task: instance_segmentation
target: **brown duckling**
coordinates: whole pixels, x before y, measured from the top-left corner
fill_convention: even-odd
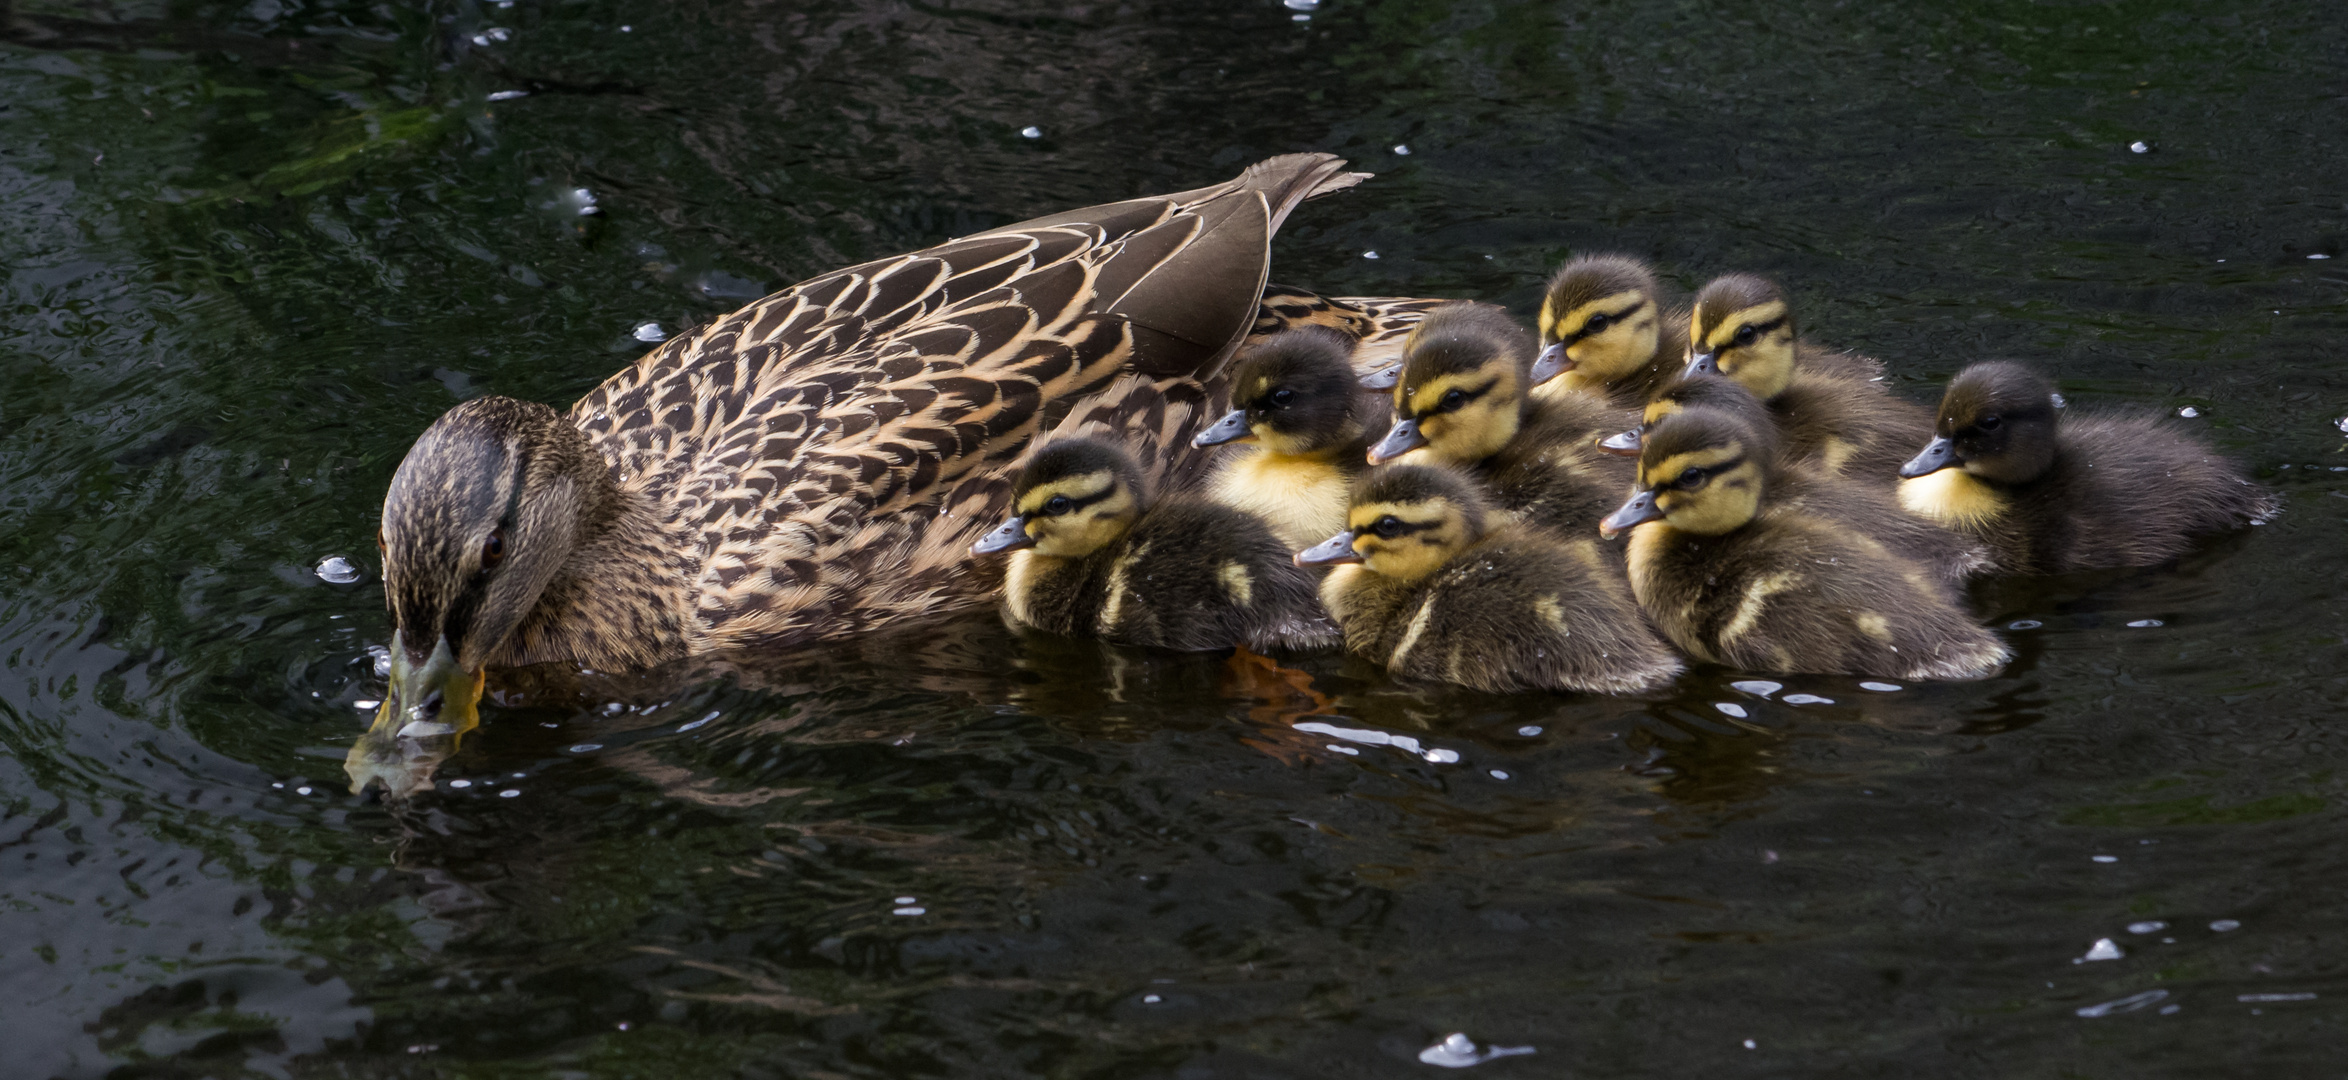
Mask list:
[[[2159,565],[2184,554],[2197,536],[2228,530],[2272,514],[2273,499],[2224,458],[2154,416],[2057,412],[2052,382],[2020,363],[1988,362],[1969,366],[1951,382],[1939,407],[1930,444],[1900,469],[1899,501],[1910,510],[1983,540],[2008,572],[2034,574]]]
[[[1197,447],[1248,441],[1255,446],[1230,457],[1212,479],[1209,491],[1213,500],[1262,518],[1291,550],[1303,548],[1342,528],[1350,480],[1365,467],[1365,453],[1373,438],[1383,433],[1386,417],[1385,402],[1358,389],[1351,361],[1354,339],[1333,329],[1310,327],[1279,332],[1253,347],[1235,367],[1231,380],[1232,410],[1192,440]]]
[[[1596,394],[1620,408],[1637,409],[1655,389],[1681,372],[1687,353],[1687,310],[1663,310],[1655,274],[1646,263],[1620,255],[1591,255],[1568,261],[1550,280],[1537,320],[1542,348],[1530,372],[1536,398],[1576,392]]]
[[[1931,416],[1922,408],[1891,396],[1877,380],[1881,366],[1867,358],[1797,345],[1795,321],[1786,297],[1775,283],[1754,275],[1734,274],[1714,279],[1697,296],[1691,317],[1689,374],[1722,374],[1743,385],[1768,404],[1789,455],[1850,476],[1890,483],[1899,465],[1928,432]]]
[[[976,556],[1012,551],[1003,586],[1003,609],[1009,622],[1055,633],[1093,636],[1123,644],[1196,651],[1243,645],[1260,652],[1275,647],[1313,647],[1331,643],[1336,631],[1316,602],[1316,575],[1294,566],[1289,551],[1259,518],[1213,502],[1177,497],[1147,507],[1138,467],[1123,447],[1097,438],[1059,439],[1037,451],[1015,480],[1012,516],[972,545]]]
[[[1393,397],[1396,423],[1367,454],[1373,464],[1413,455],[1412,462],[1465,466],[1490,487],[1498,504],[1526,521],[1572,536],[1586,534],[1617,503],[1635,471],[1629,462],[1596,449],[1596,438],[1627,426],[1632,416],[1592,395],[1570,394],[1542,401],[1528,397],[1531,338],[1505,314],[1486,307],[1461,304],[1428,313],[1406,345],[1404,367]]]
[[[2010,659],[2010,650],[1957,607],[1949,591],[1922,568],[1859,531],[1772,497],[1781,482],[1771,432],[1726,412],[1698,407],[1664,418],[1644,439],[1634,495],[1601,527],[1608,536],[1631,530],[1627,564],[1632,589],[1658,630],[1698,659],[1758,672],[1867,675],[1913,679],[1968,679],[1989,676]]]
[[[1647,624],[1619,574],[1591,539],[1565,539],[1540,529],[1509,523],[1490,508],[1470,477],[1448,467],[1387,465],[1357,480],[1345,530],[1295,557],[1300,565],[1340,564],[1321,585],[1324,602],[1343,628],[1347,649],[1382,664],[1396,677],[1453,683],[1491,692],[1535,688],[1633,694],[1655,689],[1675,679],[1684,666]]]

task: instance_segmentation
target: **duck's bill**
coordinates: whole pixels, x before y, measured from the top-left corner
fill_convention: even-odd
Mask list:
[[[1665,515],[1656,503],[1654,492],[1642,490],[1600,523],[1600,532],[1604,538],[1611,539],[1640,524],[1663,519]]]
[[[1027,518],[1023,515],[1015,515],[999,525],[973,544],[970,550],[973,555],[989,555],[1033,546],[1036,542],[1026,531]]]
[[[1428,441],[1421,432],[1419,423],[1416,419],[1398,421],[1383,438],[1368,451],[1367,460],[1372,465],[1382,464],[1426,445]]]
[[[1531,385],[1539,385],[1561,374],[1574,370],[1576,363],[1567,356],[1566,346],[1561,342],[1552,344],[1543,349],[1534,362],[1529,372],[1528,380]]]
[[[1916,456],[1901,466],[1899,476],[1905,479],[1914,479],[1948,468],[1959,466],[1963,463],[1955,451],[1951,438],[1936,437]]]
[[[443,635],[428,658],[420,662],[413,659],[397,631],[391,646],[392,666],[386,696],[371,725],[345,757],[353,794],[363,793],[370,784],[380,784],[388,796],[401,797],[429,785],[432,770],[455,750],[458,739],[478,725],[478,704],[483,692],[485,672],[464,670]]]
[[[1351,530],[1337,534],[1322,542],[1295,554],[1293,561],[1297,566],[1306,567],[1361,563],[1363,559],[1353,546],[1355,535]]]
[[[1596,445],[1603,452],[1620,456],[1636,457],[1640,454],[1642,445],[1642,431],[1637,428],[1632,428],[1598,441]]]
[[[1203,448],[1236,442],[1253,440],[1255,436],[1249,424],[1244,410],[1233,410],[1212,425],[1198,433],[1191,442],[1194,447]]]
[[[1705,375],[1716,376],[1723,374],[1718,362],[1718,354],[1714,352],[1698,352],[1691,356],[1683,372],[1684,376],[1701,376]]]
[[[1381,391],[1390,391],[1398,384],[1402,363],[1396,362],[1377,369],[1359,378],[1358,383],[1364,390]]]

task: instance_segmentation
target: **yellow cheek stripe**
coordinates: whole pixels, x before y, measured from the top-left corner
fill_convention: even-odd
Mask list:
[[[1713,332],[1704,339],[1708,347],[1717,350],[1725,349],[1739,328],[1748,324],[1763,324],[1780,318],[1787,313],[1787,305],[1782,301],[1772,301],[1730,314],[1713,326]]]
[[[1084,474],[1047,483],[1029,491],[1018,503],[1017,510],[1020,514],[1034,514],[1054,496],[1065,496],[1074,501],[1082,501],[1102,493],[1115,483],[1114,473],[1104,471]]]

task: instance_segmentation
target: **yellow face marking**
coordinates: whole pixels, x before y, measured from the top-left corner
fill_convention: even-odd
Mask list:
[[[1794,354],[1792,328],[1784,301],[1771,301],[1734,313],[1719,321],[1700,341],[1700,347],[1715,354],[1721,372],[1766,401],[1782,392],[1792,379]],[[1774,327],[1741,345],[1737,337],[1748,327],[1761,328],[1775,323]],[[1702,327],[1700,312],[1695,325]]]
[[[1047,558],[1076,558],[1091,554],[1124,535],[1139,510],[1133,493],[1122,488],[1112,472],[1102,471],[1063,478],[1033,488],[1018,501],[1019,513],[1028,517],[1024,530],[1037,542],[1032,551]],[[1055,497],[1066,497],[1076,508],[1061,514],[1045,513]]]
[[[1750,521],[1758,511],[1761,494],[1761,474],[1758,464],[1748,459],[1709,476],[1703,483],[1691,488],[1678,487],[1690,469],[1712,469],[1746,456],[1740,444],[1703,448],[1671,456],[1650,469],[1642,463],[1639,485],[1654,491],[1656,506],[1663,511],[1665,522],[1678,531],[1702,535],[1718,535],[1738,529]]]
[[[1967,528],[1984,526],[2000,517],[2006,510],[2006,500],[2000,493],[1962,470],[1953,468],[1940,470],[1922,477],[1901,480],[1897,493],[1902,507],[1910,512],[1951,527]]]
[[[1684,405],[1679,401],[1669,398],[1658,398],[1647,403],[1642,414],[1642,422],[1644,426],[1651,427],[1667,417],[1683,411]]]
[[[1514,438],[1522,421],[1521,391],[1513,364],[1501,362],[1472,371],[1439,376],[1418,387],[1397,387],[1398,400],[1407,389],[1406,414],[1418,419],[1420,432],[1428,443],[1418,450],[1434,460],[1451,464],[1469,464],[1494,455]],[[1437,411],[1451,392],[1458,391],[1470,400],[1448,411]]]
[[[1414,503],[1372,503],[1353,506],[1348,513],[1348,527],[1355,535],[1353,546],[1366,568],[1382,576],[1404,582],[1418,581],[1441,566],[1466,542],[1464,517],[1449,500],[1436,499]],[[1390,516],[1398,521],[1402,530],[1392,539],[1378,535],[1378,525]]]
[[[1565,350],[1574,367],[1559,377],[1571,389],[1602,389],[1629,377],[1654,359],[1660,342],[1659,317],[1651,297],[1641,290],[1626,290],[1578,306],[1559,321],[1557,338],[1586,333]],[[1589,322],[1600,314],[1609,317],[1609,324],[1592,331]]]
[[[1557,330],[1557,320],[1551,300],[1545,296],[1537,316],[1537,329],[1541,340],[1545,342],[1556,340],[1562,336]]]

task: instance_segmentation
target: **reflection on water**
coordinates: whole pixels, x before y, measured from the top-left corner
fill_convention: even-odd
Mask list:
[[[2348,323],[2335,78],[2348,28],[2321,7],[1778,4],[1765,19],[1725,5],[1384,2],[709,6],[18,1],[0,16],[0,688],[0,1038],[24,1075],[453,1072],[846,1075],[1425,1075],[1438,1049],[1488,1075],[2209,1073],[2251,1059],[2291,1074],[2335,1057],[2341,790],[2348,388],[2331,356]],[[1682,288],[1734,267],[1784,278],[1817,338],[1884,356],[1911,399],[1980,356],[2034,357],[2079,401],[2180,414],[2282,493],[2286,513],[2160,573],[1991,584],[1974,599],[2021,655],[2000,678],[1957,687],[1700,672],[1654,700],[1485,695],[1398,685],[1344,657],[1165,656],[1011,633],[986,617],[789,657],[733,657],[628,679],[533,669],[493,684],[484,722],[405,805],[347,797],[339,764],[382,697],[385,624],[370,542],[384,484],[415,433],[457,399],[487,392],[566,402],[655,342],[810,273],[1051,210],[1192,185],[1299,148],[1342,152],[1379,179],[1300,213],[1279,241],[1275,279],[1342,293],[1480,296],[1530,312],[1545,271],[1573,252],[1647,255]]]

